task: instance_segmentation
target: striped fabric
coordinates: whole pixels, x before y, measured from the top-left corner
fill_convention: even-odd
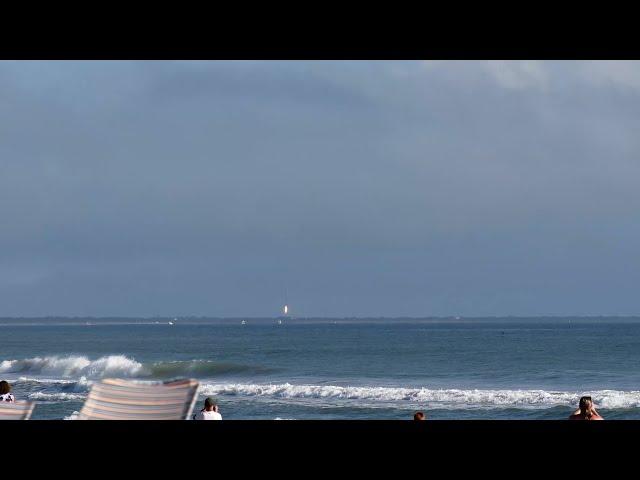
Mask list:
[[[190,379],[164,383],[147,384],[117,379],[106,379],[94,384],[79,414],[78,419],[85,420],[183,420],[189,418],[195,403],[199,384],[197,380]]]
[[[17,401],[15,402],[0,402],[0,420],[27,420],[31,417],[35,404],[34,402]]]

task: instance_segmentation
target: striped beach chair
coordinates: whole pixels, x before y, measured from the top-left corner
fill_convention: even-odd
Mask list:
[[[199,382],[192,379],[161,383],[141,383],[118,379],[105,379],[94,384],[78,416],[78,420],[184,420],[189,418],[193,409],[197,396]]]
[[[17,401],[15,402],[0,402],[0,420],[28,420],[31,416],[36,402],[22,401]]]

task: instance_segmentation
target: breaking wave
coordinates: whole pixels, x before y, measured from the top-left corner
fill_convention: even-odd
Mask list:
[[[61,357],[57,356],[37,357],[21,360],[7,360],[0,362],[0,373],[7,373],[70,377],[100,377],[107,376],[130,377],[139,375],[143,369],[142,364],[123,355],[111,355],[102,357],[96,360],[91,360],[83,356],[75,356]]]
[[[0,374],[15,374],[49,376],[68,378],[101,378],[106,377],[137,378],[169,378],[188,375],[198,377],[202,377],[241,373],[256,374],[266,373],[271,370],[261,367],[229,363],[221,363],[205,360],[159,362],[144,364],[123,355],[109,355],[92,360],[84,356],[55,356],[37,357],[20,360],[5,360],[0,363]]]
[[[39,392],[35,392],[28,395],[28,399],[32,400],[56,402],[61,401],[80,401],[86,399],[86,394],[61,392],[53,393]]]
[[[303,385],[287,383],[268,384],[264,383],[225,383],[222,378],[229,374],[261,375],[271,371],[263,367],[201,360],[142,363],[124,355],[109,355],[94,359],[83,356],[47,356],[16,360],[5,360],[0,362],[0,376],[10,375],[29,399],[49,402],[80,401],[85,398],[93,382],[99,378],[112,377],[136,379],[140,381],[175,378],[188,376],[201,380],[201,395],[213,395],[289,403],[303,402],[339,405],[345,404],[365,407],[390,406],[421,406],[427,408],[460,409],[487,408],[514,409],[574,407],[584,393],[590,394],[597,406],[606,409],[621,409],[640,408],[640,391],[602,390],[588,392],[523,389],[443,389],[373,386]]]
[[[548,408],[556,406],[575,406],[583,393],[579,392],[548,391],[542,390],[507,390],[403,388],[383,387],[353,387],[349,386],[273,384],[210,384],[206,383],[201,386],[201,394],[208,395],[259,397],[278,399],[320,399],[354,401],[364,401],[366,404],[384,402],[419,404],[437,408]],[[640,391],[601,390],[589,392],[597,406],[607,409],[640,408]]]
[[[81,377],[75,380],[59,379],[36,378],[20,376],[18,379],[11,381],[15,385],[19,385],[24,390],[30,391],[35,390],[37,392],[29,393],[30,397],[38,393],[44,393],[49,394],[50,392],[68,394],[86,394],[90,389],[93,382],[85,377]],[[46,400],[45,395],[41,399]],[[63,394],[60,398],[64,398]]]

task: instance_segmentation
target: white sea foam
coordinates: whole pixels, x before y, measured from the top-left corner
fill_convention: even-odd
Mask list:
[[[575,406],[583,392],[533,390],[435,389],[422,388],[366,387],[319,385],[266,384],[216,384],[206,383],[201,386],[201,393],[205,395],[223,395],[280,399],[323,399],[339,401],[363,401],[368,404],[383,402],[426,405],[435,408],[521,408],[538,407],[547,408],[555,406]],[[589,392],[597,406],[609,409],[634,408],[640,407],[640,391],[601,390]]]
[[[57,356],[37,357],[21,360],[7,360],[0,362],[0,373],[9,373],[69,377],[79,377],[84,376],[93,378],[106,376],[129,377],[136,376],[143,373],[143,365],[138,362],[123,355],[110,355],[91,360],[84,356],[75,356],[61,357]]]
[[[77,420],[80,413],[81,412],[75,411],[74,411],[69,415],[64,417],[63,420]]]
[[[192,376],[209,378],[217,376],[238,373],[262,374],[270,371],[264,367],[230,363],[224,363],[207,360],[168,361],[142,364],[134,359],[123,355],[109,355],[93,360],[85,356],[49,356],[24,359],[5,360],[0,362],[0,374],[21,374],[30,376],[47,377],[76,378],[80,377],[99,378],[108,376],[134,378],[144,377],[153,378],[173,378],[183,376]]]
[[[16,380],[19,382],[28,382],[45,384],[62,385],[70,385],[74,384],[78,382],[78,380],[61,379],[51,378],[39,378],[33,377],[21,376]],[[85,378],[84,376],[80,378]]]
[[[84,392],[88,391],[93,383],[94,382],[83,376],[77,379],[69,380],[71,379],[64,379],[42,378],[28,377],[20,376],[14,383],[18,384],[23,383],[40,384],[49,387],[57,387],[65,391],[78,392]]]
[[[446,389],[370,386],[298,385],[287,383],[272,384],[256,383],[218,383],[204,381],[201,385],[201,394],[233,396],[285,402],[300,402],[336,404],[345,403],[367,406],[412,405],[434,408],[464,409],[481,408],[546,408],[575,406],[583,394],[591,394],[597,406],[608,409],[640,408],[640,391],[601,390],[588,392],[524,389]],[[144,378],[169,377],[186,375],[198,377],[248,371],[256,373],[255,367],[198,360],[179,362],[160,362],[144,365],[124,355],[109,355],[92,360],[84,356],[50,356],[0,362],[0,374],[16,378],[20,382],[42,384],[44,390],[31,393],[29,397],[35,400],[62,401],[83,399],[95,379],[108,376],[124,378]]]
[[[86,394],[71,393],[61,392],[52,393],[40,392],[35,392],[28,395],[28,398],[32,400],[45,401],[80,401],[86,399]]]

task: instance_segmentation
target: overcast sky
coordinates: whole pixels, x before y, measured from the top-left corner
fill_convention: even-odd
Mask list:
[[[636,62],[0,62],[0,316],[84,315],[105,316],[277,316],[287,288],[292,314],[303,316],[360,316],[640,314],[640,63]]]

